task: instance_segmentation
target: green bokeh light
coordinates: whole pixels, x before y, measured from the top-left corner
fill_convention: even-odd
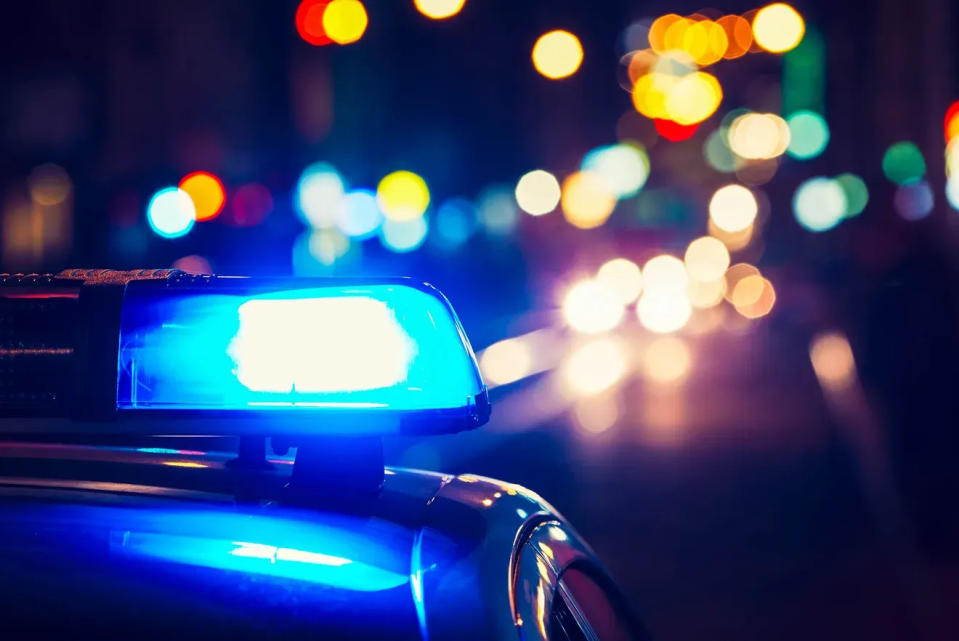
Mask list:
[[[792,114],[786,119],[790,132],[790,141],[786,152],[791,156],[800,159],[809,159],[818,156],[825,150],[830,138],[830,133],[827,123],[821,115],[815,112],[807,110],[800,110]]]
[[[926,165],[921,152],[915,144],[909,141],[901,141],[891,145],[886,151],[882,160],[882,169],[887,178],[893,182],[900,185],[921,180],[926,173]]]
[[[857,175],[850,173],[845,173],[836,177],[836,181],[842,189],[846,198],[846,202],[845,217],[851,217],[859,215],[865,208],[868,202],[869,196],[868,189],[864,181]]]

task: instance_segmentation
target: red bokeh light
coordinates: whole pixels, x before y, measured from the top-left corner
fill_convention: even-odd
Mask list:
[[[297,31],[303,40],[312,45],[321,46],[329,44],[333,42],[327,35],[323,26],[323,15],[330,0],[303,0],[300,4],[295,15],[295,23]]]
[[[690,138],[695,134],[699,127],[699,123],[688,125],[683,125],[671,120],[665,119],[654,119],[654,124],[659,135],[668,140],[674,142],[682,141]]]
[[[228,222],[237,226],[255,226],[262,222],[273,207],[273,199],[268,189],[260,184],[252,183],[241,186],[235,193],[232,199],[231,217]]]
[[[945,139],[947,143],[959,134],[959,100],[957,100],[947,109],[944,119],[944,123]]]

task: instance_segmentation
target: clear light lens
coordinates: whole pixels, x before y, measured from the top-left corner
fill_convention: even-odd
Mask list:
[[[351,409],[438,410],[468,407],[484,389],[470,347],[448,302],[435,290],[402,284],[324,285],[238,279],[217,279],[208,286],[181,288],[132,283],[127,290],[121,322],[117,403],[120,409],[209,410],[319,408]]]

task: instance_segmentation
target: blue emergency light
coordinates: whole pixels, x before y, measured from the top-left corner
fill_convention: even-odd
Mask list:
[[[0,431],[11,432],[31,418],[62,416],[76,427],[60,427],[61,431],[153,434],[366,435],[451,432],[476,427],[488,420],[490,407],[472,349],[447,299],[436,288],[410,280],[264,279],[186,275],[178,271],[118,272],[73,270],[55,276],[0,278],[0,315],[11,325],[23,324],[25,336],[41,302],[60,307],[46,339],[16,355],[0,346],[0,357],[21,359],[12,377],[22,387],[24,377],[43,380],[53,388],[27,403],[0,395],[0,417],[20,419],[0,421]],[[69,370],[69,377],[60,372],[50,380],[55,367]]]

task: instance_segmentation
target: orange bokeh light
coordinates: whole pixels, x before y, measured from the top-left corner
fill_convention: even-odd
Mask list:
[[[295,26],[301,38],[308,43],[317,46],[332,44],[333,40],[328,36],[323,26],[323,16],[327,6],[331,0],[303,0],[300,4],[295,15]]]
[[[728,44],[723,56],[726,59],[734,59],[742,56],[749,52],[753,44],[752,28],[750,22],[741,16],[735,15],[727,15],[720,18],[716,21],[723,29],[726,33]]]
[[[189,195],[194,204],[196,212],[196,218],[197,222],[213,219],[222,211],[225,201],[225,190],[221,180],[209,172],[198,171],[187,175],[179,182],[179,188]]]
[[[959,99],[950,106],[946,112],[944,120],[945,139],[947,143],[949,142],[959,134]]]

